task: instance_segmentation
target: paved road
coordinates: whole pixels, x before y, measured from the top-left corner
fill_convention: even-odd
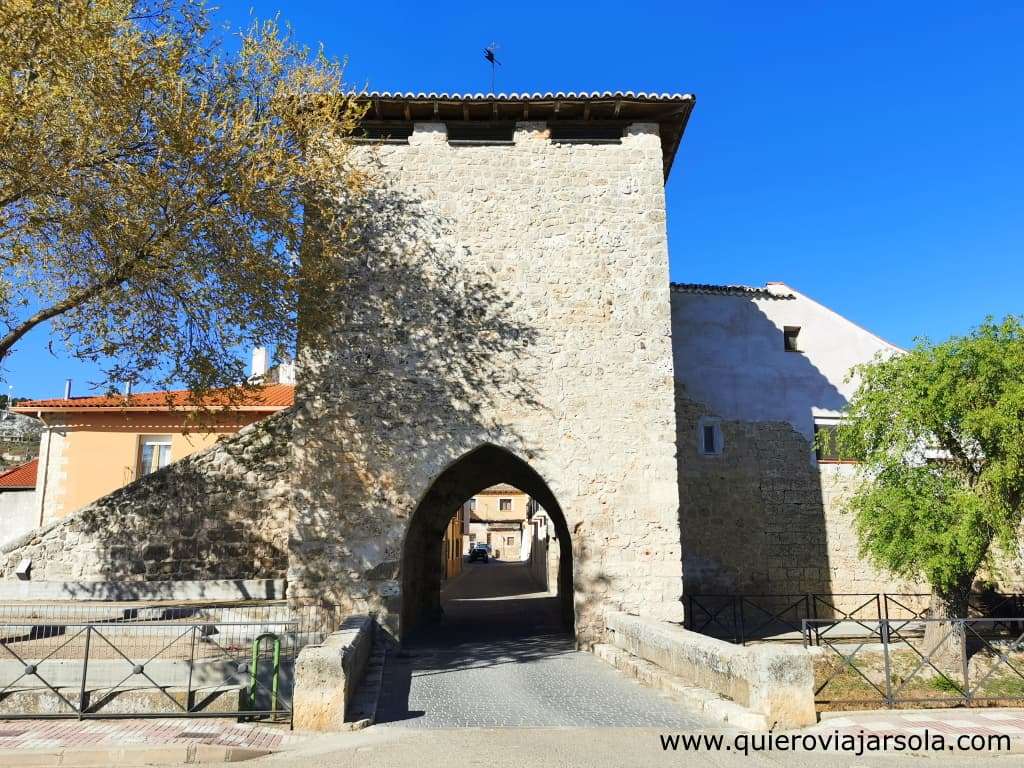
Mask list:
[[[443,593],[444,621],[406,644],[402,652],[389,658],[377,721],[387,727],[439,728],[464,727],[555,727],[638,726],[688,729],[714,727],[660,694],[640,686],[591,655],[574,649],[572,636],[563,630],[558,615],[557,598],[538,593],[523,563],[472,563]]]

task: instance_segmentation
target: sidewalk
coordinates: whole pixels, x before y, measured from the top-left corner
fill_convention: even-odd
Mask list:
[[[0,721],[0,766],[104,764],[119,765],[232,762],[275,752],[297,742],[302,737],[288,730],[286,725],[273,726],[236,722],[228,719],[167,718],[161,719],[87,720],[34,720]]]
[[[818,724],[802,730],[797,733],[824,733],[857,734],[862,732],[880,735],[889,734],[921,734],[926,730],[932,733],[941,733],[947,740],[962,736],[1009,736],[1011,743],[1011,751],[1017,753],[1024,752],[1024,710],[1001,708],[964,708],[956,709],[880,710],[873,711],[824,713],[823,718]]]

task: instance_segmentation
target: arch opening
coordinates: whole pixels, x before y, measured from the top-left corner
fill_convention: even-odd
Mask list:
[[[527,495],[546,515],[553,525],[558,554],[556,598],[559,618],[564,629],[573,633],[575,621],[572,541],[569,529],[560,505],[544,479],[522,459],[505,449],[488,444],[467,453],[445,469],[434,481],[412,514],[403,543],[401,566],[402,593],[399,632],[404,642],[414,630],[438,623],[443,615],[441,594],[445,575],[441,547],[443,538],[452,518],[465,503],[486,489],[503,484],[512,486]]]

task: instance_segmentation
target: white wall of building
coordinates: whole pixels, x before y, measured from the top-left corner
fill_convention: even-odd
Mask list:
[[[788,422],[809,440],[813,439],[814,416],[839,416],[857,385],[845,380],[853,365],[870,361],[877,353],[892,354],[899,349],[785,284],[772,282],[764,290],[729,293],[718,290],[701,292],[690,287],[673,286],[671,298],[674,367],[676,379],[684,385],[686,397],[705,404],[718,418],[757,422]],[[783,331],[786,326],[799,327],[798,342],[800,352],[789,352],[784,349]]]
[[[14,490],[0,491],[0,547],[5,544],[27,533],[35,528],[38,522],[36,489]]]

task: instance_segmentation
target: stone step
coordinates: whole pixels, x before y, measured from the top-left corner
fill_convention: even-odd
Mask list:
[[[693,713],[745,730],[756,731],[768,731],[768,724],[765,716],[751,711],[734,702],[705,689],[693,686],[655,664],[635,656],[624,650],[610,644],[595,644],[592,650],[594,655],[643,685],[663,691]]]

